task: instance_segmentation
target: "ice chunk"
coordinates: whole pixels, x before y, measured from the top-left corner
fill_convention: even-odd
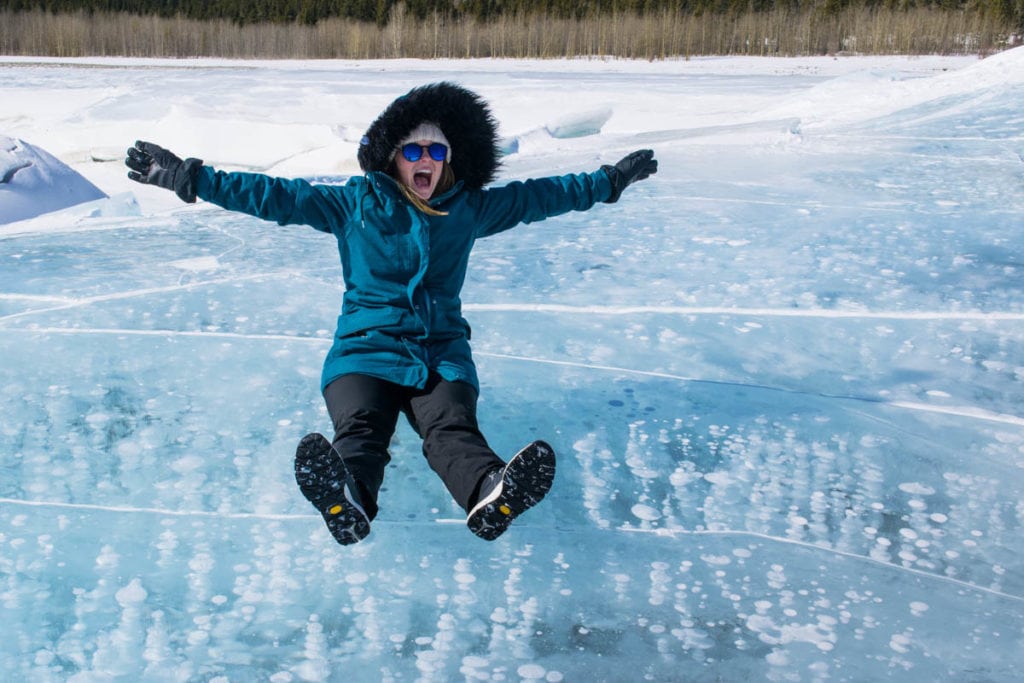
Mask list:
[[[604,126],[611,117],[613,112],[609,107],[597,110],[571,114],[558,119],[545,125],[545,130],[554,138],[562,139],[582,137],[599,134]]]

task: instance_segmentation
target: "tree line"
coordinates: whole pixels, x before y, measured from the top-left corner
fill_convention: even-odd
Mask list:
[[[559,19],[583,19],[627,13],[638,16],[659,15],[667,11],[698,16],[706,13],[734,16],[747,13],[764,13],[781,10],[793,14],[818,13],[828,16],[856,9],[900,11],[928,9],[946,12],[966,12],[986,17],[1018,31],[1024,31],[1024,0],[164,0],[163,0],[0,0],[0,9],[14,12],[40,10],[53,14],[78,12],[125,13],[142,16],[179,17],[196,20],[224,19],[240,24],[265,23],[297,23],[312,26],[323,20],[339,18],[385,26],[399,4],[407,15],[419,20],[437,16],[486,22],[505,17],[540,16]]]
[[[189,0],[0,0],[0,54],[69,57],[94,56],[264,58],[268,59],[513,58],[612,57],[635,59],[662,59],[702,55],[941,54],[987,54],[1019,45],[1024,29],[997,12],[999,7],[1020,12],[1024,0],[923,0],[676,0],[602,0],[583,4],[559,0]]]

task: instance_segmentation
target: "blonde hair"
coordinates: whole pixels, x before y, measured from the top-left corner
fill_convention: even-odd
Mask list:
[[[396,169],[393,163],[391,170],[392,177],[395,177],[401,190],[404,195],[417,209],[426,214],[432,216],[447,216],[447,212],[437,210],[429,205],[428,201],[418,195],[408,186],[398,178]],[[452,187],[455,183],[455,176],[449,164],[445,162],[442,167],[441,175],[434,192],[435,195],[443,193]]]

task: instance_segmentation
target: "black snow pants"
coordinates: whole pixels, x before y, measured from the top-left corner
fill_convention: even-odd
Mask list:
[[[477,391],[465,382],[450,382],[433,373],[424,389],[404,386],[366,375],[353,374],[341,376],[324,389],[324,398],[335,430],[333,446],[343,459],[350,473],[361,487],[364,506],[371,520],[376,514],[378,495],[390,457],[388,448],[396,427],[399,413],[404,413],[410,424],[423,440],[423,453],[429,465],[439,476],[456,502],[467,512],[475,501],[479,487],[486,473],[505,464],[488,445],[479,429],[476,415]]]

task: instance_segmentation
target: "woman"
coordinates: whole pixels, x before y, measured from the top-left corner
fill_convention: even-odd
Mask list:
[[[183,160],[155,144],[138,141],[126,158],[130,179],[171,189],[188,203],[200,198],[223,207],[286,224],[305,224],[336,236],[346,288],[333,345],[324,363],[321,386],[334,429],[333,443],[318,433],[304,436],[296,452],[296,479],[305,497],[316,507],[337,542],[348,545],[366,538],[378,510],[377,501],[399,413],[403,413],[423,440],[423,455],[467,515],[467,525],[476,535],[491,541],[505,531],[513,519],[541,500],[553,484],[555,452],[541,440],[528,445],[506,463],[491,450],[477,425],[476,408],[479,385],[469,346],[470,327],[461,314],[460,294],[474,241],[526,223],[616,200],[628,185],[657,171],[652,150],[641,150],[595,172],[514,182],[500,188],[484,189],[494,178],[499,166],[497,125],[487,105],[477,94],[449,82],[418,87],[393,102],[370,126],[359,147],[358,158],[365,175],[351,178],[344,186],[315,185],[303,180],[216,171],[195,158]]]

